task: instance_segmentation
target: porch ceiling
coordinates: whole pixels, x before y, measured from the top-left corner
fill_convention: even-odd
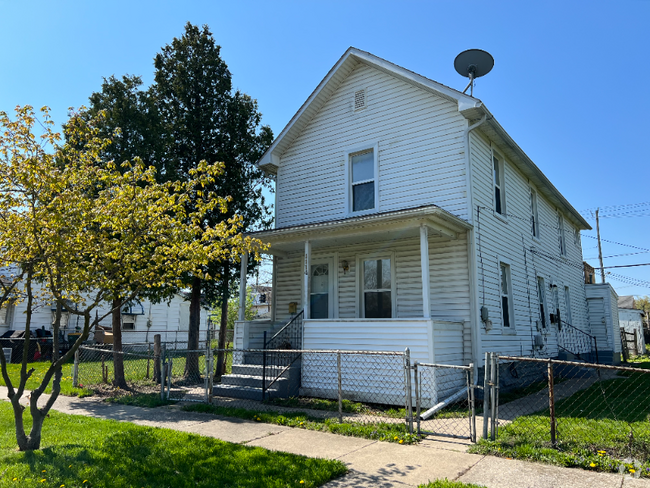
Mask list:
[[[418,237],[420,224],[427,226],[430,234],[437,235],[447,239],[456,239],[459,234],[471,228],[471,224],[434,205],[410,209],[348,218],[339,220],[322,222],[253,233],[251,235],[271,245],[270,254],[280,254],[304,249],[304,241],[309,240],[313,248],[339,246],[368,242],[374,242],[380,239],[383,242],[410,237]]]

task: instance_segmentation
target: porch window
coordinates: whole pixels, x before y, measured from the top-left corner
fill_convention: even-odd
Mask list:
[[[512,307],[512,292],[511,285],[510,266],[504,263],[500,263],[501,283],[501,300],[503,324],[504,327],[509,329],[513,326]]]
[[[504,167],[503,162],[494,155],[493,156],[494,180],[495,211],[500,214],[505,214],[505,196],[504,173]]]
[[[543,328],[547,328],[546,313],[546,304],[545,285],[544,280],[541,276],[537,278],[538,291],[539,309],[540,307],[541,324]]]
[[[363,305],[365,318],[392,318],[392,288],[391,265],[390,259],[380,259],[376,260],[363,260]]]
[[[358,212],[375,208],[376,192],[375,157],[374,150],[370,149],[350,155],[351,185],[351,190],[352,212]]]

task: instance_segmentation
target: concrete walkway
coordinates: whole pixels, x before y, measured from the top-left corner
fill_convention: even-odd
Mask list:
[[[518,488],[529,487],[533,488],[650,487],[650,481],[638,480],[615,474],[596,473],[577,469],[561,468],[540,464],[465,453],[468,442],[449,440],[425,440],[418,445],[403,445],[381,442],[205,414],[184,412],[177,406],[150,409],[106,403],[92,397],[82,399],[60,396],[53,408],[59,412],[132,422],[141,425],[168,428],[217,438],[226,441],[313,457],[337,459],[347,464],[350,469],[349,474],[324,486],[329,488],[368,487],[412,487],[440,478],[445,478],[483,485],[487,487]],[[6,398],[6,388],[0,386],[0,398]]]

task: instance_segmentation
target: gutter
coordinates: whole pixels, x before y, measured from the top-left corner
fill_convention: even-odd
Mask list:
[[[469,215],[468,221],[472,224],[472,228],[468,231],[469,267],[470,291],[470,314],[472,350],[472,361],[474,364],[474,386],[476,385],[478,374],[478,366],[480,359],[481,351],[480,336],[481,332],[478,317],[478,278],[476,254],[476,226],[474,222],[474,204],[472,184],[473,180],[470,150],[470,132],[478,127],[487,121],[487,113],[478,122],[466,128],[464,133],[466,148],[465,154],[466,164],[466,173]]]

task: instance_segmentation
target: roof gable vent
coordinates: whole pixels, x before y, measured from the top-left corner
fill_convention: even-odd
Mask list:
[[[363,89],[355,91],[354,96],[354,110],[357,111],[365,108],[366,106],[366,94],[365,89]]]

